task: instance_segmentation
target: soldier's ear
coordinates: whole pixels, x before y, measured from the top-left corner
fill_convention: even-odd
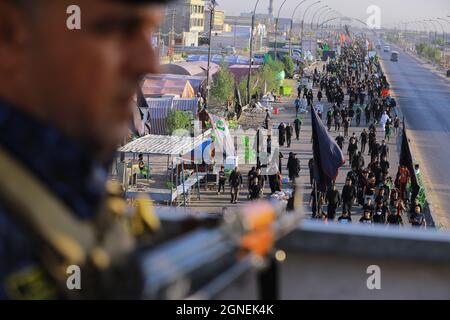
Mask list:
[[[0,71],[7,71],[19,63],[21,53],[23,53],[25,41],[27,37],[26,19],[23,13],[19,7],[7,1],[0,1]]]

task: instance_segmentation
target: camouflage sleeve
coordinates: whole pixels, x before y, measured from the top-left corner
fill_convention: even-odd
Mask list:
[[[13,299],[29,300],[32,299],[50,299],[57,298],[57,291],[55,285],[49,279],[37,262],[36,247],[35,243],[18,224],[13,221],[7,211],[0,207],[0,300]]]

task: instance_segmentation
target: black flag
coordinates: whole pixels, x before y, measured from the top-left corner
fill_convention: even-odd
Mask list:
[[[345,159],[342,153],[342,151],[337,144],[328,133],[326,129],[313,107],[311,107],[312,134],[313,138],[313,151],[315,167],[315,178],[318,191],[325,192],[327,188],[331,183],[331,182],[336,180],[338,174],[339,168],[345,164]]]
[[[413,160],[412,155],[409,144],[409,140],[407,136],[405,124],[403,121],[402,143],[401,148],[399,164],[406,167],[409,170],[411,178],[411,186],[413,193],[413,197],[412,202],[414,201],[420,187],[417,180],[415,173]]]
[[[235,95],[234,99],[235,105],[235,109],[237,118],[239,119],[241,114],[242,108],[242,101],[240,92],[237,84],[235,84]]]
[[[136,108],[133,112],[133,118],[131,124],[130,129],[134,135],[141,136],[145,135],[146,131],[144,127],[145,126],[147,127],[147,131],[149,131],[148,127],[149,123],[142,123],[144,120],[144,115],[142,111],[142,109],[148,110],[148,105],[146,100],[143,94],[142,90],[140,86],[137,87],[136,97],[137,99]]]
[[[408,139],[407,137],[405,125],[403,125],[402,138],[401,150],[399,164],[404,166],[408,168],[413,167],[413,162]]]

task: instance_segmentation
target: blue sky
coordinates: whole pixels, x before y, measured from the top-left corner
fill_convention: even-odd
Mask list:
[[[341,12],[342,14],[366,21],[368,17],[366,10],[371,5],[376,5],[380,7],[381,11],[381,19],[382,27],[391,27],[401,21],[408,21],[429,18],[444,17],[450,15],[450,0],[349,0],[322,0],[320,5],[315,5],[318,9],[323,3]],[[221,9],[225,10],[226,14],[238,14],[241,12],[250,12],[254,8],[255,0],[217,0]],[[292,15],[293,9],[301,0],[287,0],[281,12],[281,17],[290,17]],[[269,5],[269,0],[260,0],[258,12],[266,13]],[[296,17],[303,14],[303,10],[307,7],[307,3],[312,3],[316,0],[309,0],[297,9]],[[274,12],[276,13],[283,0],[274,0]],[[306,20],[309,22],[315,10],[311,9]],[[450,32],[450,26],[447,22],[445,27]]]

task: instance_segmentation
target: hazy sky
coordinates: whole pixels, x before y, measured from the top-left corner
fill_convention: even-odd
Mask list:
[[[381,11],[381,21],[382,27],[391,27],[401,21],[408,21],[429,18],[444,17],[450,15],[450,0],[322,0],[320,6],[319,4],[309,10],[306,21],[310,21],[315,10],[313,8],[318,8],[325,4],[339,11],[343,14],[348,16],[366,21],[369,15],[365,12],[370,5],[376,5],[380,7]],[[256,0],[217,0],[220,8],[225,10],[226,14],[236,15],[242,12],[248,12],[252,11]],[[294,7],[302,0],[287,0],[281,12],[281,17],[291,17]],[[266,13],[269,5],[269,0],[260,0],[257,12]],[[300,6],[296,13],[297,19],[303,15],[303,10],[310,4],[317,0],[309,0]],[[278,12],[279,7],[283,0],[274,0],[274,15]],[[450,30],[448,23],[442,22],[446,29]]]

